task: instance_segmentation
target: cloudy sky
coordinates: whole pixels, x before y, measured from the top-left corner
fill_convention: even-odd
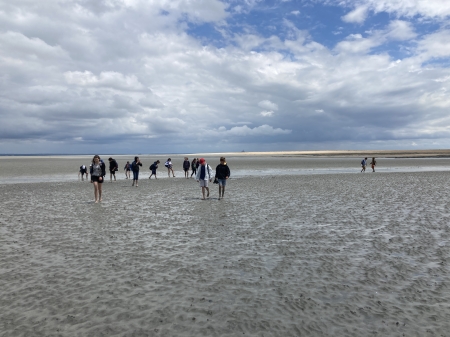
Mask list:
[[[450,148],[450,0],[118,0],[0,0],[0,153],[174,153],[277,150]]]

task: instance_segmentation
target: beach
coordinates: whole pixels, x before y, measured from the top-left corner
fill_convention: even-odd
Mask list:
[[[447,193],[450,178],[449,159],[436,159],[430,164],[419,159],[378,159],[380,172],[359,173],[359,158],[275,158],[264,157],[227,159],[232,173],[223,200],[218,200],[218,187],[212,184],[210,198],[202,202],[200,189],[195,179],[184,179],[177,171],[177,178],[167,178],[167,171],[160,165],[158,180],[148,180],[148,167],[155,156],[149,156],[138,188],[132,187],[120,169],[118,182],[110,183],[107,174],[102,204],[93,204],[93,186],[76,178],[80,158],[53,159],[25,158],[23,181],[4,182],[14,177],[8,170],[1,171],[0,225],[0,336],[421,336],[450,336],[450,264],[449,235],[450,199]],[[72,180],[45,180],[55,166],[62,176],[73,174]],[[1,159],[2,168],[15,164]],[[214,168],[218,162],[211,155],[210,163]],[[119,168],[123,168],[124,160],[120,157]],[[234,178],[233,171],[241,172]],[[337,167],[342,171],[328,170]]]

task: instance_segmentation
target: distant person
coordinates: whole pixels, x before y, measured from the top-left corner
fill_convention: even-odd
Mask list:
[[[196,179],[202,189],[202,196],[203,196],[202,200],[205,200],[205,191],[207,191],[207,193],[206,197],[209,197],[209,192],[208,181],[211,181],[212,177],[212,171],[211,167],[207,164],[204,158],[200,158],[199,162],[200,164],[199,168],[196,175]]]
[[[219,200],[224,197],[224,193],[227,180],[230,176],[230,170],[226,162],[224,157],[222,157],[221,156],[219,165],[217,165],[216,169],[215,176],[218,180],[219,188]]]
[[[192,169],[191,178],[192,176],[192,175],[196,174],[197,170],[197,160],[198,159],[194,158],[191,163],[191,171]]]
[[[130,179],[131,165],[129,161],[127,161],[127,162],[124,167],[124,168],[126,179]]]
[[[118,164],[116,160],[110,157],[108,160],[109,162],[110,180],[111,183],[112,181],[112,177],[114,177],[114,181],[116,181],[116,171],[118,171]]]
[[[367,157],[366,157],[361,161],[361,165],[362,167],[361,172],[365,172],[367,163]]]
[[[198,170],[200,163],[199,158],[197,158],[196,161],[196,169]]]
[[[88,179],[88,175],[89,175],[87,167],[85,165],[81,165],[79,171],[78,175],[80,176],[81,174],[81,178],[83,182],[84,180],[84,175],[86,175],[86,180]]]
[[[139,166],[143,167],[139,157],[137,155],[131,165],[131,169],[133,173],[133,181],[132,186],[134,186],[138,187],[139,169]]]
[[[106,174],[106,170],[105,165],[97,154],[93,158],[91,166],[90,165],[91,182],[94,186],[94,191],[95,203],[101,202],[102,200],[102,184],[104,181],[104,177]]]
[[[175,177],[173,169],[173,165],[171,161],[171,157],[170,159],[169,157],[165,163],[165,166],[168,170],[168,174],[169,178],[170,176],[171,171],[174,178]]]
[[[373,157],[371,162],[370,165],[371,163],[371,167],[373,171],[374,173],[375,171],[376,162],[375,157]]]
[[[183,168],[185,176],[185,178],[189,179],[189,173],[190,163],[188,159],[188,157],[184,157]]]
[[[156,175],[156,171],[158,167],[158,164],[161,162],[158,160],[154,162],[149,168],[151,171],[152,172],[150,176],[149,177],[150,180],[153,175],[155,176],[155,179],[157,179]]]

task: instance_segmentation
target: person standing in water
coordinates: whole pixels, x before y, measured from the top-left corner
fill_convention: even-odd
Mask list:
[[[127,162],[124,167],[124,168],[126,179],[130,179],[131,164],[130,164],[128,160]]]
[[[165,161],[165,166],[168,170],[168,177],[170,177],[170,176],[171,171],[174,178],[175,177],[173,169],[173,165],[171,161],[171,158],[168,158],[166,162]]]
[[[224,193],[227,179],[230,177],[230,170],[225,160],[225,157],[221,157],[219,165],[217,165],[216,169],[215,178],[217,178],[219,186],[219,200],[224,197]]]
[[[367,157],[366,157],[361,161],[361,165],[362,167],[361,172],[365,172],[367,163]]]
[[[93,158],[91,166],[90,165],[91,182],[94,186],[94,191],[95,203],[101,202],[102,200],[102,184],[104,180],[104,177],[106,174],[105,164],[104,163],[100,161],[100,157],[96,154]]]
[[[110,157],[108,160],[109,162],[110,180],[111,183],[112,181],[112,177],[114,177],[114,181],[116,181],[116,171],[118,171],[118,164],[116,160]]]
[[[191,163],[191,168],[192,172],[190,177],[193,177],[191,176],[197,173],[197,160],[198,159],[194,158]]]
[[[371,163],[371,167],[373,171],[374,173],[375,171],[376,162],[375,157],[373,157],[371,162],[370,165]]]
[[[141,164],[140,159],[137,155],[131,165],[131,169],[133,173],[133,181],[132,186],[134,186],[138,187],[139,167],[140,165],[142,168],[142,162]]]
[[[207,191],[207,193],[206,197],[209,197],[209,192],[208,181],[211,181],[212,175],[212,171],[211,167],[207,164],[204,158],[200,158],[199,162],[200,164],[198,171],[196,175],[196,179],[202,189],[202,196],[203,196],[202,200],[205,200],[205,191]]]
[[[183,168],[185,176],[185,178],[189,179],[189,173],[190,163],[188,159],[188,157],[184,157]]]
[[[158,160],[154,162],[149,168],[151,171],[152,172],[150,176],[149,177],[150,180],[153,175],[155,176],[155,179],[157,179],[156,175],[156,171],[158,167],[158,164],[161,162]]]

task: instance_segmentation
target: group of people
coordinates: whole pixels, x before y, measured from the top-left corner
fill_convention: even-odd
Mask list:
[[[190,178],[194,174],[197,181],[202,189],[202,201],[209,197],[209,183],[213,178],[213,171],[204,158],[194,158],[191,163],[186,156],[183,163],[183,169],[185,173],[185,178]],[[95,204],[102,201],[102,184],[106,175],[106,165],[99,155],[95,155],[89,168],[89,173],[85,165],[80,166],[79,175],[84,182],[84,175],[87,180],[90,173],[91,176],[91,183],[93,183],[94,189]],[[220,157],[220,162],[215,171],[214,180],[219,186],[219,200],[224,197],[226,181],[230,176],[230,170],[226,162],[224,157]],[[131,165],[128,160],[124,168],[126,179],[130,179],[133,171],[133,181],[132,186],[138,187],[139,173],[142,163],[137,155]],[[116,181],[116,173],[118,170],[118,164],[116,160],[110,157],[109,160],[110,182]],[[156,173],[160,161],[156,160],[149,168],[151,172],[149,179],[154,175],[157,180]],[[168,171],[168,177],[172,172],[172,176],[175,177],[171,157],[164,163]],[[189,168],[193,170],[189,177]]]
[[[362,167],[361,172],[365,172],[367,164],[367,162],[368,158],[366,157],[361,161],[361,165]],[[376,161],[374,156],[370,164],[373,171],[371,172],[375,172]]]

